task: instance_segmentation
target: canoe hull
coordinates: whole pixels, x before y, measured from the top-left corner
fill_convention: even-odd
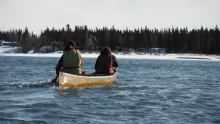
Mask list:
[[[84,76],[68,74],[68,73],[59,72],[59,87],[71,87],[75,88],[80,87],[88,87],[102,85],[109,85],[113,83],[116,79],[117,75],[117,71],[114,75],[106,76]]]

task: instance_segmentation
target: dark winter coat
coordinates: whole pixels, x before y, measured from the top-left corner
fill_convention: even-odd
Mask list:
[[[101,53],[97,59],[96,62],[95,67],[96,73],[101,74],[113,74],[114,72],[113,67],[118,67],[118,64],[115,56],[111,54],[111,53],[110,49],[106,48],[107,49],[103,49]]]

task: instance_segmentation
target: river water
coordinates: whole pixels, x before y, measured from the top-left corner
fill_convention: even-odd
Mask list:
[[[117,79],[115,83],[109,86],[95,87],[80,89],[69,88],[63,89],[56,87],[49,81],[55,77],[55,67],[59,59],[55,57],[22,57],[0,56],[0,123],[77,123],[112,123],[117,124],[124,123],[128,124],[139,123],[166,123],[172,124],[181,123],[220,123],[220,61],[204,61],[200,60],[196,61],[182,60],[160,60],[138,59],[118,59],[119,66]],[[83,58],[84,65],[83,70],[93,72],[96,59],[92,58]]]

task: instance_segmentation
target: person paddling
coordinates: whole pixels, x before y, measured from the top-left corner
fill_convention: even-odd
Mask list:
[[[57,75],[52,81],[52,82],[56,82],[57,79],[59,75],[59,71],[60,71],[68,73],[77,75],[81,75],[82,73],[82,69],[83,63],[80,51],[75,49],[75,42],[73,41],[69,41],[67,45],[64,50],[63,54],[58,62],[58,63],[56,67],[56,75]]]
[[[113,66],[114,67],[118,67],[118,64],[115,56],[111,54],[111,49],[108,47],[104,47],[97,59],[95,65],[96,74],[114,74]]]

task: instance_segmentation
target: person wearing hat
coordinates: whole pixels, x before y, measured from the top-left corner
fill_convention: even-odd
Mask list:
[[[95,65],[96,74],[114,74],[113,66],[114,67],[118,67],[118,64],[115,56],[111,54],[111,49],[108,47],[104,47],[97,59]]]
[[[82,73],[82,69],[83,63],[80,51],[76,50],[75,47],[75,42],[71,41],[70,40],[64,50],[63,54],[58,62],[57,66],[56,67],[56,75],[57,75],[55,79],[52,80],[52,82],[56,81],[56,80],[59,75],[59,71],[65,72],[68,73],[77,75],[81,75]]]

